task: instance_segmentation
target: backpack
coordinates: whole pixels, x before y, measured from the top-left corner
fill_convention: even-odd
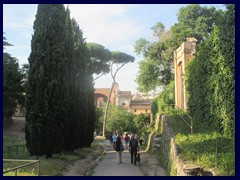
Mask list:
[[[134,140],[131,140],[131,148],[136,149],[138,145],[138,143],[136,139],[132,139]]]
[[[125,135],[124,140],[128,142],[129,141],[129,137],[127,135],[126,137]]]

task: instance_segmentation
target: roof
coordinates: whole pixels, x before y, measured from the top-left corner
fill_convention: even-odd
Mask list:
[[[148,99],[146,100],[131,100],[131,102],[129,103],[134,104],[151,104],[152,100]]]
[[[131,95],[131,91],[119,91],[118,94],[121,95]]]
[[[130,108],[134,108],[132,107],[139,108],[144,108],[151,107],[151,104],[152,100],[148,100],[150,99],[146,100],[131,100],[130,103]]]

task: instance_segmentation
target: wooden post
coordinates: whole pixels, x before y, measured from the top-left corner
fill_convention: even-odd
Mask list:
[[[191,134],[193,134],[193,121],[191,117]]]
[[[38,176],[40,176],[40,160],[38,163]]]
[[[216,157],[215,166],[217,169],[218,165],[218,137],[216,137]]]

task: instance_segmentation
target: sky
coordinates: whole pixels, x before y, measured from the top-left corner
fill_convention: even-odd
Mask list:
[[[167,30],[177,22],[177,14],[181,7],[185,7],[189,4],[66,4],[65,7],[69,6],[71,13],[71,17],[75,18],[83,32],[83,36],[87,42],[93,42],[101,44],[111,51],[119,51],[127,53],[135,57],[135,62],[128,64],[121,69],[116,76],[116,80],[118,83],[121,91],[131,91],[133,94],[136,93],[137,84],[135,81],[138,71],[138,63],[143,59],[141,56],[137,56],[134,51],[134,45],[136,41],[141,38],[144,38],[150,41],[154,41],[153,33],[151,29],[157,22],[162,22]],[[27,63],[31,50],[31,40],[33,32],[33,22],[34,22],[37,9],[37,4],[3,4],[3,31],[8,43],[9,43],[15,46],[7,47],[5,51],[18,59],[20,65]],[[103,76],[95,81],[95,88],[111,88],[112,80],[110,74]],[[223,8],[223,5],[219,4],[215,4],[215,8]]]

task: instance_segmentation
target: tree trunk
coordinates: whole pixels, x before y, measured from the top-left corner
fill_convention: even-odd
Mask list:
[[[106,123],[108,111],[110,100],[114,85],[115,85],[115,81],[117,72],[125,65],[125,63],[121,64],[121,66],[116,69],[115,73],[113,73],[113,66],[114,62],[112,62],[111,65],[111,74],[113,81],[111,89],[109,94],[107,103],[104,115],[103,126],[103,137],[105,137],[105,133]]]
[[[112,93],[115,82],[115,78],[114,77],[112,85],[108,98],[105,111],[104,115],[103,126],[103,137],[105,137],[106,122],[107,118],[108,111],[110,100]]]

